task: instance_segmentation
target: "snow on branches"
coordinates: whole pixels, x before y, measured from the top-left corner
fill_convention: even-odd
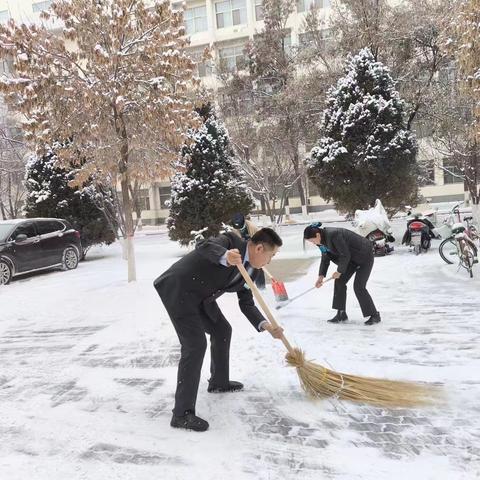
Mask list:
[[[233,214],[237,212],[248,213],[253,206],[252,196],[246,186],[244,176],[230,146],[230,141],[227,130],[207,105],[201,113],[205,123],[199,128],[190,132],[189,137],[191,144],[186,145],[182,148],[181,157],[177,165],[178,171],[172,180],[170,211],[170,216],[167,222],[171,238],[185,245],[189,243],[192,238],[192,232],[202,231],[205,235],[210,236],[218,234],[222,227],[222,222],[229,222]]]
[[[322,122],[322,136],[311,152],[307,164],[310,175],[319,188],[324,198],[334,200],[339,208],[353,213],[358,208],[368,208],[376,199],[380,197],[389,210],[394,210],[406,201],[414,201],[417,195],[415,158],[417,149],[415,138],[406,128],[404,118],[404,103],[396,89],[388,68],[381,63],[375,60],[369,49],[362,49],[358,55],[350,57],[345,68],[345,75],[329,90]]]

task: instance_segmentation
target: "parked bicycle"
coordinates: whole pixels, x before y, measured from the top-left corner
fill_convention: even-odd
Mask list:
[[[459,202],[452,208],[448,216],[443,220],[443,226],[436,230],[445,238],[449,237],[453,234],[451,232],[453,225],[462,223],[460,207],[464,202]],[[462,219],[466,226],[465,234],[474,242],[478,242],[480,247],[480,236],[475,226],[472,222],[473,218],[472,216],[466,216]]]
[[[466,224],[466,232],[469,238],[474,242],[478,242],[480,246],[480,235],[475,225],[474,226],[472,222],[473,220],[473,216],[468,216],[463,219]]]
[[[473,265],[478,262],[478,252],[475,244],[467,232],[467,227],[461,223],[456,223],[452,225],[452,235],[441,242],[439,249],[440,257],[448,264],[453,264],[455,259],[459,264],[459,268],[462,267],[468,271],[471,278],[473,277]]]

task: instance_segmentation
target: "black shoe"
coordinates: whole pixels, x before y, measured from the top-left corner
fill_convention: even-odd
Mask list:
[[[242,390],[245,386],[241,383],[236,381],[230,381],[228,386],[223,387],[210,384],[207,390],[210,393],[218,393],[233,392]]]
[[[339,310],[335,316],[331,319],[327,320],[327,322],[332,323],[337,323],[344,322],[348,320],[348,317],[345,311],[341,310]]]
[[[181,428],[201,432],[206,431],[209,427],[208,422],[198,417],[191,411],[186,411],[183,416],[178,416],[173,414],[170,425],[174,428]]]
[[[379,312],[377,312],[377,313],[371,316],[370,317],[367,321],[364,322],[365,325],[372,325],[380,322],[381,321],[381,317]]]

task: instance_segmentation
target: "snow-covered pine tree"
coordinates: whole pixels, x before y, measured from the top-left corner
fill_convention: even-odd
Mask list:
[[[69,186],[69,182],[75,177],[75,170],[65,170],[57,165],[56,156],[51,152],[42,157],[32,156],[27,164],[25,181],[27,193],[24,210],[27,217],[41,217],[62,218],[70,222],[74,228],[80,231],[84,257],[91,246],[97,244],[110,244],[115,240],[115,236],[106,219],[93,200],[92,196],[100,194],[94,186],[86,184],[81,188]]]
[[[223,223],[229,222],[233,214],[237,212],[248,213],[254,206],[252,197],[246,186],[244,177],[234,156],[227,131],[222,122],[218,120],[210,105],[206,105],[197,110],[204,123],[200,128],[190,132],[191,145],[183,145],[180,159],[177,166],[179,170],[172,180],[170,214],[167,223],[170,238],[184,245],[188,245],[194,238],[194,232],[202,231],[203,237],[215,236],[220,232]]]
[[[396,89],[388,68],[375,60],[369,49],[365,48],[356,55],[348,59],[344,76],[329,90],[322,123],[322,136],[307,160],[308,174],[317,186],[322,197],[335,203],[338,209],[353,214],[356,209],[368,209],[378,197],[391,214],[405,204],[416,204],[418,195],[416,155],[417,147],[415,137],[405,128],[404,105]]]

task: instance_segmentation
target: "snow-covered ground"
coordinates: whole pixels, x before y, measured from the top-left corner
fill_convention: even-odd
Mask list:
[[[136,240],[138,282],[126,285],[126,268],[118,246],[95,249],[76,271],[46,273],[19,279],[0,290],[0,480],[40,480],[259,479],[374,479],[480,479],[480,268],[477,264],[473,281],[465,272],[444,264],[437,253],[438,241],[430,252],[417,257],[399,245],[391,256],[377,259],[369,286],[384,321],[373,327],[364,326],[356,300],[350,293],[348,304],[349,323],[342,325],[330,325],[332,283],[275,312],[290,341],[306,350],[309,357],[341,371],[383,377],[445,383],[447,404],[422,410],[387,410],[334,401],[309,402],[300,389],[295,372],[285,366],[283,345],[265,333],[257,334],[239,311],[234,293],[225,295],[219,300],[233,327],[231,359],[232,379],[244,382],[245,390],[235,394],[210,394],[206,393],[209,359],[205,361],[196,412],[210,422],[210,431],[198,434],[169,428],[179,348],[172,326],[152,285],[154,278],[185,252],[160,232],[155,235],[143,235]],[[281,259],[310,258],[310,269],[286,285],[291,297],[313,285],[320,257],[313,248],[303,252],[300,225],[279,228],[286,244],[271,267],[281,271]],[[398,235],[403,226],[400,220],[394,226]],[[274,307],[273,296],[268,292],[268,302]]]

